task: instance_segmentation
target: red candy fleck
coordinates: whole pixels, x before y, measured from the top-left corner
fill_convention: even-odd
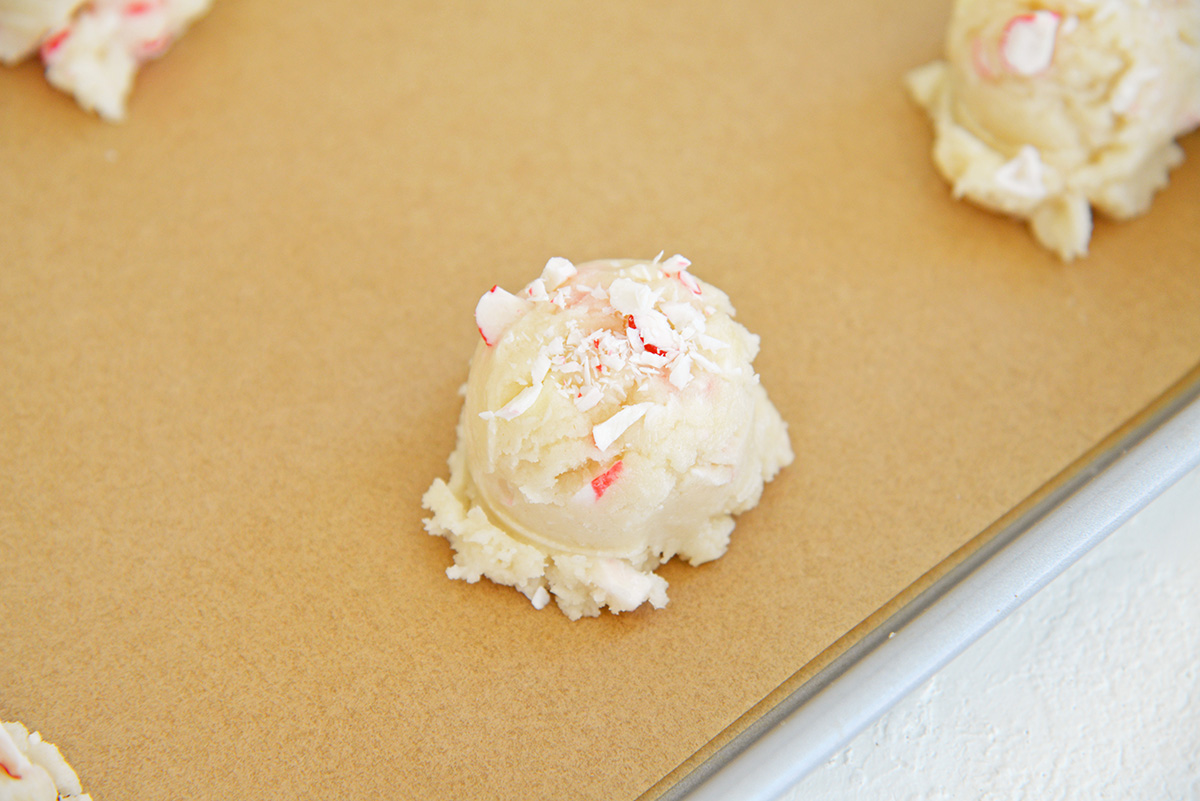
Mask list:
[[[143,57],[152,57],[160,55],[168,48],[172,40],[167,34],[159,37],[141,42],[140,48]]]
[[[644,350],[653,354],[661,356],[664,356],[665,354],[663,350],[652,344],[648,343],[643,343]]]
[[[136,0],[129,3],[125,6],[124,10],[127,15],[137,15],[150,12],[155,6],[155,4],[144,0]]]
[[[41,47],[41,56],[45,58],[57,50],[70,34],[69,28],[64,28],[48,37],[43,43]]]
[[[597,500],[601,498],[607,490],[617,479],[620,475],[623,469],[623,461],[618,460],[609,469],[592,480],[591,484]]]
[[[637,326],[633,315],[626,315],[625,322],[627,328],[636,330]]]

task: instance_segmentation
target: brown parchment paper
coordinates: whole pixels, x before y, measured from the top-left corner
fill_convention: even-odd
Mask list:
[[[938,55],[948,2],[364,2],[352,4],[219,0],[212,13],[138,79],[127,123],[105,125],[46,85],[35,63],[0,72],[0,718],[21,720],[60,746],[96,800],[194,798],[632,799],[657,795],[687,762],[830,648],[1140,410],[1200,360],[1200,153],[1194,136],[1184,142],[1189,157],[1143,219],[1097,226],[1090,256],[1066,267],[1037,247],[1022,226],[953,201],[929,162],[930,126],[902,92],[902,73]],[[538,613],[512,589],[447,581],[448,544],[422,533],[420,495],[445,468],[474,332],[473,304],[494,282],[514,289],[536,276],[547,258],[651,257],[660,250],[687,254],[697,275],[725,289],[763,345],[757,367],[790,427],[798,458],[740,521],[728,556],[700,568],[668,565],[669,607],[571,623],[552,607]]]

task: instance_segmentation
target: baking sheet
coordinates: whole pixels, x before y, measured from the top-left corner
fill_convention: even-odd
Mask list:
[[[35,65],[0,71],[0,447],[0,717],[21,720],[60,746],[96,798],[247,797],[258,793],[628,799],[654,793],[800,671],[814,670],[863,634],[859,624],[972,547],[981,532],[1156,398],[1200,360],[1200,175],[1195,135],[1184,142],[1189,157],[1144,219],[1098,224],[1089,258],[1066,267],[1038,249],[1021,226],[955,202],[929,165],[930,126],[902,93],[902,72],[937,55],[948,3],[475,3],[361,3],[350,16],[340,6],[227,0],[139,78],[126,124],[104,125],[45,85]],[[447,581],[448,545],[422,533],[419,497],[449,455],[478,296],[495,282],[513,289],[536,275],[548,257],[652,256],[662,250],[687,254],[697,275],[725,289],[763,345],[757,368],[790,427],[798,458],[740,521],[728,556],[699,568],[668,565],[669,607],[573,623],[506,588]]]
[[[662,801],[715,801],[733,797],[746,801],[772,800],[831,757],[900,700],[921,685],[1150,502],[1200,463],[1200,364],[1160,398],[1028,498],[963,549],[966,558],[951,557],[866,621],[844,639],[854,643],[814,674],[810,663],[722,734],[720,744],[713,742],[665,779],[654,794]]]

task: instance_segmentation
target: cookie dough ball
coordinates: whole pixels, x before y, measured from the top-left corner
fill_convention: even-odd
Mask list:
[[[437,478],[424,498],[429,533],[447,537],[457,554],[448,576],[474,582],[482,576],[518,588],[540,609],[553,597],[567,617],[595,616],[606,605],[614,612],[632,610],[647,601],[660,608],[667,603],[666,582],[652,571],[677,554],[695,566],[725,553],[736,515],[758,503],[764,484],[793,459],[785,425],[752,369],[759,339],[733,320],[734,311],[725,293],[691,276],[686,258],[668,259],[595,261],[576,267],[564,259],[551,259],[541,276],[515,295],[495,287],[481,298],[475,316],[482,337],[472,360],[448,483]]]
[[[1200,0],[957,0],[946,37],[946,58],[909,74],[909,91],[932,116],[936,131],[934,158],[937,168],[954,187],[954,193],[987,208],[1028,220],[1037,239],[1066,261],[1086,253],[1092,225],[1091,208],[1120,221],[1143,213],[1184,155],[1174,139],[1200,125]]]
[[[90,796],[83,793],[77,776],[55,746],[42,740],[37,732],[30,733],[21,723],[3,721],[0,725],[0,801],[91,801]]]

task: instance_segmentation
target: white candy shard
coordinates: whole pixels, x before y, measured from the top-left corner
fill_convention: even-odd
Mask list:
[[[30,732],[19,722],[0,722],[0,798],[27,799],[31,801],[91,801],[90,795],[83,793],[78,777],[56,746],[43,740],[38,732]]]
[[[683,346],[682,342],[676,342],[680,337],[674,331],[668,318],[662,313],[653,309],[633,315],[641,341],[647,350],[654,349],[661,353],[671,350],[678,350]]]
[[[494,286],[480,298],[475,311],[477,327],[485,343],[490,346],[497,344],[511,325],[527,312],[531,306],[529,301],[515,296],[498,286]]]
[[[529,410],[534,404],[542,391],[543,383],[550,368],[551,362],[545,353],[539,353],[534,361],[531,372],[531,385],[522,390],[508,403],[498,411],[484,411],[479,413],[480,417],[485,420],[496,418],[511,420]]]
[[[669,374],[669,379],[670,383],[680,389],[684,388],[692,381],[691,370],[693,360],[692,356],[683,353],[675,362]]]
[[[688,272],[691,262],[683,256],[676,254],[662,264],[661,268],[664,275],[678,279],[687,288],[694,294],[700,295],[702,291],[700,285],[692,275]]]
[[[1044,168],[1038,151],[1034,146],[1026,145],[1019,150],[1018,155],[1001,166],[996,172],[995,179],[998,185],[1007,191],[1019,196],[1033,200],[1039,200],[1047,194],[1044,182]]]
[[[625,278],[618,278],[612,282],[608,289],[608,298],[614,309],[624,315],[637,315],[650,311],[658,300],[659,294],[645,284]]]
[[[14,778],[19,779],[31,770],[32,764],[22,751],[18,747],[5,727],[0,724],[0,767]]]
[[[580,412],[585,412],[596,406],[603,399],[603,393],[598,386],[591,386],[577,395],[575,402],[576,407]]]
[[[524,294],[529,300],[537,302],[549,300],[544,280],[538,277],[525,288]]]
[[[625,407],[601,423],[594,426],[592,430],[593,439],[597,447],[602,451],[606,450],[631,426],[643,417],[654,404],[646,402]]]
[[[568,260],[561,257],[552,257],[548,261],[543,270],[541,277],[549,291],[557,288],[576,274],[576,267]]]
[[[1006,27],[1001,43],[1001,55],[1009,71],[1022,76],[1033,76],[1045,71],[1053,61],[1060,16],[1053,12],[1041,10],[1012,18]]]

